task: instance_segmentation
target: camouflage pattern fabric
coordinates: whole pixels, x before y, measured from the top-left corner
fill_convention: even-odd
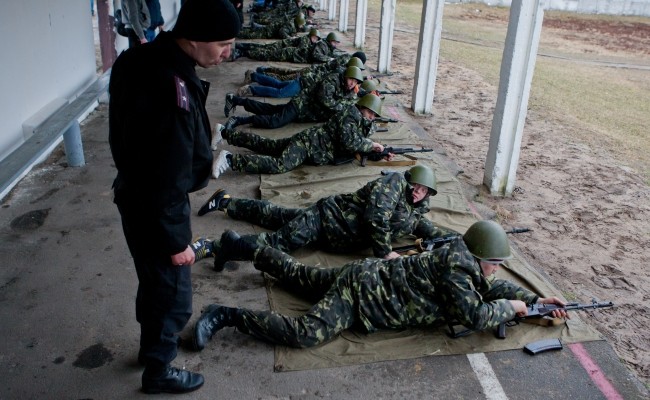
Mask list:
[[[292,17],[290,18],[285,18],[271,23],[263,28],[256,29],[247,27],[242,28],[236,38],[245,39],[286,39],[296,35],[297,31]]]
[[[263,61],[277,61],[297,63],[323,63],[329,61],[332,57],[329,47],[325,41],[321,40],[315,43],[310,41],[308,36],[303,36],[308,40],[300,43],[299,46],[291,47],[270,47],[266,46],[253,48],[248,53],[248,57],[252,59]]]
[[[508,300],[521,300],[528,304],[536,302],[539,296],[508,281],[484,277],[479,264],[469,252],[461,238],[430,252],[388,260],[369,258],[352,262],[338,268],[323,268],[304,265],[282,252],[267,246],[257,250],[254,259],[254,267],[273,276],[288,288],[317,301],[303,316],[289,317],[275,312],[240,309],[235,322],[238,329],[268,342],[301,348],[314,346],[331,340],[344,330],[353,327],[363,332],[371,333],[381,329],[397,329],[435,326],[445,322],[447,317],[472,329],[481,330],[495,327],[514,318],[516,312]]]
[[[311,90],[305,88],[296,96],[291,101],[295,106],[298,113],[298,122],[315,122],[326,121],[336,113],[347,107],[351,104],[355,104],[357,100],[356,93],[347,90],[345,86],[345,79],[344,74],[335,72],[327,75]]]
[[[371,247],[375,256],[381,259],[392,251],[391,240],[412,234],[419,238],[436,238],[452,232],[436,226],[423,215],[429,211],[428,202],[424,200],[414,205],[409,203],[410,187],[402,173],[390,173],[368,183],[353,193],[334,195],[321,199],[315,204],[299,212],[295,209],[288,209],[263,200],[241,199],[231,199],[225,213],[232,218],[260,224],[268,229],[278,229],[274,232],[268,232],[252,237],[259,244],[265,244],[289,253],[312,242],[317,242],[320,247],[326,250],[338,253],[345,253]],[[220,246],[215,240],[215,247]]]
[[[248,51],[248,57],[255,60],[266,61],[287,61],[292,62],[292,53],[308,54],[313,45],[308,35],[307,35],[295,38],[286,39],[269,44],[256,46]]]
[[[322,126],[309,128],[288,138],[276,139],[271,139],[251,133],[235,131],[229,131],[226,136],[229,144],[247,148],[262,155],[232,154],[232,169],[238,171],[273,174],[288,172],[302,164],[321,165],[331,164],[336,158],[352,158],[356,152],[372,152],[372,142],[368,137],[373,131],[371,121],[364,118],[356,105],[349,105],[347,108],[337,113]]]

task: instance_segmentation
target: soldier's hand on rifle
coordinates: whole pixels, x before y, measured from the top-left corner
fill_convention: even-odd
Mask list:
[[[556,297],[548,297],[546,298],[539,298],[537,303],[544,304],[554,304],[562,307],[566,307],[566,303]],[[562,309],[552,310],[552,318],[565,318],[570,319],[570,317],[566,310]]]
[[[380,153],[384,151],[384,147],[383,145],[379,143],[373,142],[372,145],[372,151]]]
[[[527,305],[523,301],[517,300],[509,300],[509,301],[515,310],[517,316],[519,317],[523,317],[527,315],[528,315],[528,309]]]

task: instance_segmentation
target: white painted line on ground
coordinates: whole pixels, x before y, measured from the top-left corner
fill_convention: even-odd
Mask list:
[[[506,400],[508,399],[489,362],[484,353],[475,353],[466,355],[474,372],[478,379],[488,400]]]

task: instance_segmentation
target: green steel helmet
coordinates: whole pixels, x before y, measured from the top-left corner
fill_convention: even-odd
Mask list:
[[[369,93],[374,91],[377,90],[377,86],[376,85],[373,81],[369,80],[365,80],[361,85],[361,89]]]
[[[504,260],[512,257],[506,231],[496,222],[488,220],[483,220],[472,224],[463,236],[463,239],[468,249],[473,256],[481,260]]]
[[[408,170],[405,175],[406,180],[411,184],[419,184],[424,186],[429,189],[429,194],[433,196],[437,195],[437,183],[434,171],[430,167],[422,165],[415,165]]]
[[[327,37],[326,39],[328,42],[331,41],[335,41],[339,42],[341,41],[339,37],[336,33],[337,32],[330,32]]]
[[[360,70],[364,70],[365,68],[365,66],[363,62],[359,58],[355,57],[351,57],[347,64],[348,68],[350,66],[354,66],[359,68]]]
[[[377,116],[381,116],[381,110],[382,102],[381,98],[373,94],[365,94],[362,98],[358,100],[356,104],[359,106],[364,107],[374,112]]]
[[[358,67],[350,66],[345,70],[344,76],[347,78],[352,78],[360,82],[364,81],[363,80],[363,76],[361,71]]]
[[[306,20],[304,16],[304,14],[300,13],[299,14],[295,16],[294,21],[296,28],[304,26],[306,22]]]
[[[319,38],[321,37],[321,35],[318,29],[315,28],[311,28],[309,32],[309,36],[315,36]]]

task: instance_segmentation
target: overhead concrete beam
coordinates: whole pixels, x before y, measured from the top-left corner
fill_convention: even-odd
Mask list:
[[[543,18],[543,10],[540,0],[512,0],[507,33],[500,72],[498,95],[492,126],[483,182],[489,188],[491,195],[502,196],[511,195],[514,188],[523,131],[526,117],[529,95],[535,64]]]
[[[429,114],[432,112],[436,78],[441,38],[443,9],[445,0],[425,0],[423,4],[417,55],[415,75],[412,97],[412,110],[417,114]]]
[[[392,46],[394,31],[396,4],[396,0],[382,0],[380,27],[379,53],[377,70],[381,73],[386,73],[390,72],[390,63],[392,56]]]

